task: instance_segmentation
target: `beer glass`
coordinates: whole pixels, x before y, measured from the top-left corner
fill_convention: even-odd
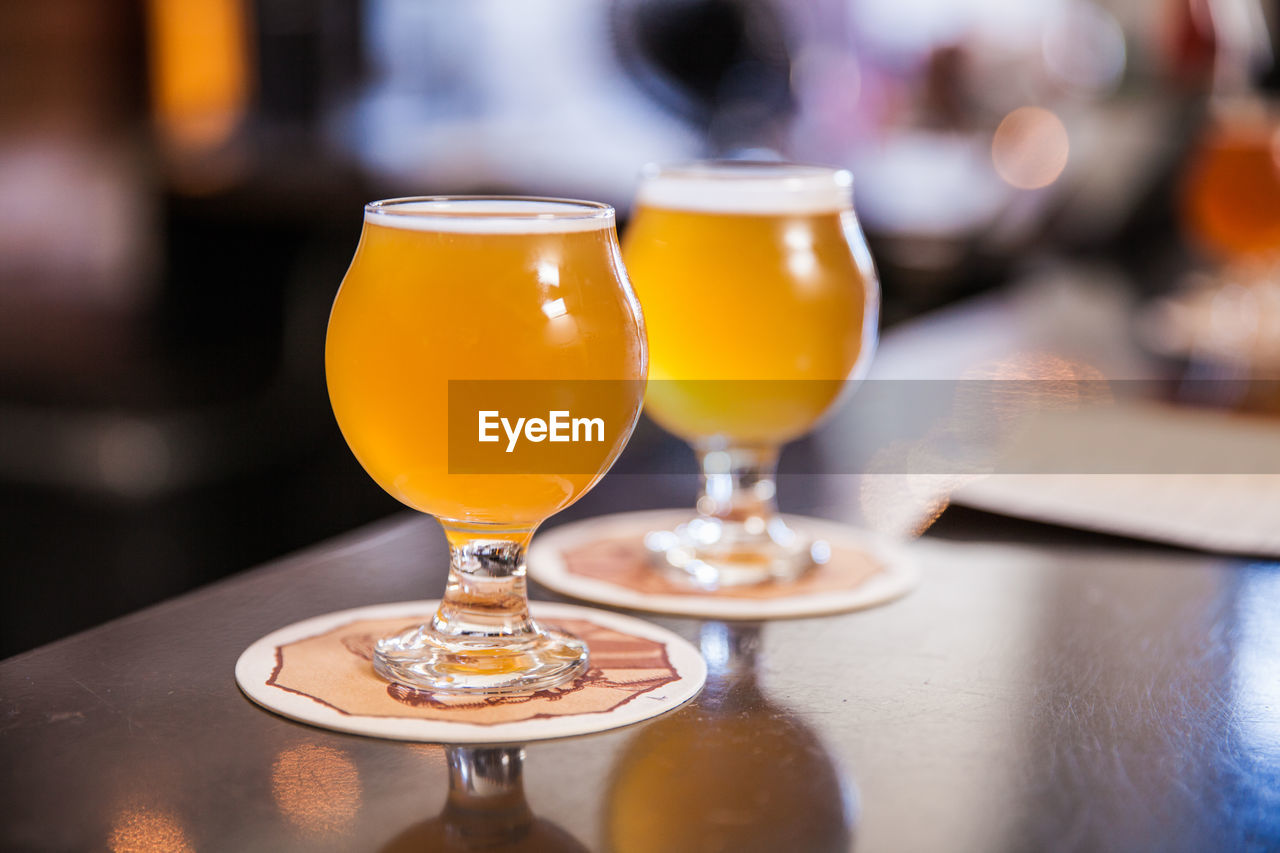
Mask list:
[[[484,197],[426,197],[379,201],[366,206],[362,237],[331,311],[326,342],[326,374],[332,407],[342,432],[358,461],[379,485],[408,506],[439,519],[452,551],[447,588],[433,620],[377,642],[373,666],[385,678],[438,692],[497,694],[545,689],[572,678],[584,668],[588,650],[579,639],[538,625],[529,615],[523,554],[537,525],[574,502],[600,479],[622,450],[638,419],[648,363],[642,317],[620,261],[613,208],[599,203],[551,199]],[[587,382],[616,415],[605,419],[596,441],[577,448],[575,463],[564,470],[519,467],[455,471],[453,451],[460,443],[477,441],[457,426],[477,423],[475,411],[458,421],[449,410],[455,384],[498,380],[523,388]],[[474,446],[502,455],[503,443]]]
[[[781,445],[806,434],[866,370],[876,343],[879,290],[873,263],[853,211],[850,173],[824,167],[779,163],[703,162],[676,166],[649,166],[643,173],[633,217],[624,237],[624,258],[645,313],[652,362],[645,409],[658,424],[691,444],[700,459],[702,477],[696,517],[673,530],[650,533],[645,542],[660,561],[703,588],[792,580],[824,556],[825,543],[812,541],[777,515],[774,474]]]

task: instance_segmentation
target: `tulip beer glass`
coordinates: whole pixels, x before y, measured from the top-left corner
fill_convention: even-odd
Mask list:
[[[646,169],[624,243],[624,256],[646,317],[651,363],[645,409],[657,423],[691,444],[701,460],[702,484],[695,518],[674,530],[651,533],[645,540],[661,561],[706,588],[793,579],[822,556],[823,544],[812,542],[777,515],[774,478],[780,446],[809,432],[867,366],[876,342],[879,295],[877,276],[851,205],[851,177],[846,171],[783,163],[708,162]]]
[[[544,689],[572,678],[584,668],[588,652],[580,639],[539,626],[529,615],[523,554],[538,523],[577,500],[603,476],[628,440],[639,414],[647,366],[646,343],[640,311],[621,264],[612,208],[598,203],[548,199],[481,197],[428,197],[376,202],[367,206],[360,243],[331,310],[326,343],[326,374],[332,407],[345,439],[362,466],[381,487],[410,507],[437,517],[452,549],[447,589],[432,621],[376,643],[374,668],[388,679],[434,691],[496,694]],[[610,412],[566,468],[523,467],[504,454],[508,439],[480,438],[486,416],[498,434],[499,401],[492,412],[457,412],[454,385],[487,382],[523,389],[586,382],[594,391],[558,396],[567,416],[575,401],[601,404]],[[458,470],[453,450],[468,441],[508,467]],[[540,439],[526,428],[524,438]]]

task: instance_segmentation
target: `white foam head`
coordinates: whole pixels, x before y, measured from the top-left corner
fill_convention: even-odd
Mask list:
[[[375,225],[423,231],[489,234],[541,234],[599,230],[614,227],[614,208],[595,202],[563,199],[477,196],[473,197],[429,197],[393,199],[374,202],[365,206],[365,221]]]
[[[824,167],[785,163],[720,161],[671,166],[649,166],[644,170],[637,198],[639,204],[659,208],[718,213],[771,215],[824,213],[849,209],[852,203],[852,177],[848,171]]]

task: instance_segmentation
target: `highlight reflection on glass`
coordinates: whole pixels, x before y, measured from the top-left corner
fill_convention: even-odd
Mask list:
[[[868,365],[875,345],[879,298],[877,276],[852,208],[850,174],[834,169],[778,163],[708,162],[676,167],[652,167],[645,173],[623,247],[628,269],[645,311],[652,370],[645,411],[662,426],[691,444],[700,457],[703,479],[697,517],[677,530],[650,535],[648,545],[695,583],[706,588],[793,579],[813,564],[813,544],[777,515],[774,474],[781,445],[807,434]]]
[[[611,207],[591,202],[491,197],[397,199],[368,205],[360,244],[332,308],[326,347],[326,372],[332,408],[347,442],[364,468],[385,490],[410,507],[435,516],[444,527],[452,553],[446,596],[431,622],[378,642],[373,663],[383,677],[437,692],[496,694],[544,689],[571,679],[584,669],[588,650],[580,639],[538,626],[528,613],[523,556],[533,532],[544,519],[574,502],[597,482],[621,452],[638,418],[647,366],[645,340],[639,308],[622,269]],[[450,380],[515,380],[521,388],[554,381],[594,380],[619,416],[609,418],[597,443],[574,445],[578,463],[571,473],[536,473],[517,469],[472,474],[450,473],[449,398]]]
[[[606,849],[618,853],[635,851],[772,850],[843,853],[852,847],[856,812],[852,790],[815,734],[761,693],[756,679],[756,656],[760,644],[759,625],[705,623],[700,644],[709,667],[707,684],[696,705],[659,719],[643,729],[625,749],[615,769],[606,803]]]
[[[534,817],[525,796],[522,777],[524,749],[517,746],[468,747],[451,746],[446,748],[449,768],[449,791],[444,809],[437,817],[410,827],[382,848],[382,853],[401,853],[487,851],[510,853],[584,853],[587,849],[563,829],[550,822]]]

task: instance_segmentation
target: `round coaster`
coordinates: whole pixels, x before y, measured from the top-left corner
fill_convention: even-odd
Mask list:
[[[371,606],[322,615],[282,628],[258,640],[242,653],[235,667],[236,682],[250,699],[268,709],[297,721],[345,732],[392,739],[444,743],[514,743],[584,734],[625,726],[672,710],[697,694],[706,679],[706,665],[697,649],[674,633],[636,618],[572,605],[533,602],[532,613],[542,623],[571,632],[587,642],[590,654],[587,671],[571,683],[549,690],[491,698],[434,693],[387,682],[375,674],[370,661],[375,640],[431,619],[438,601],[417,601]]]
[[[558,527],[536,537],[528,556],[529,576],[550,590],[584,600],[631,610],[729,620],[765,620],[833,614],[880,605],[902,596],[917,584],[918,572],[902,546],[836,522],[784,515],[787,525],[830,543],[831,558],[791,583],[769,583],[707,591],[688,584],[654,566],[643,544],[644,535],[652,530],[669,529],[690,518],[693,510],[659,510],[598,517]]]

